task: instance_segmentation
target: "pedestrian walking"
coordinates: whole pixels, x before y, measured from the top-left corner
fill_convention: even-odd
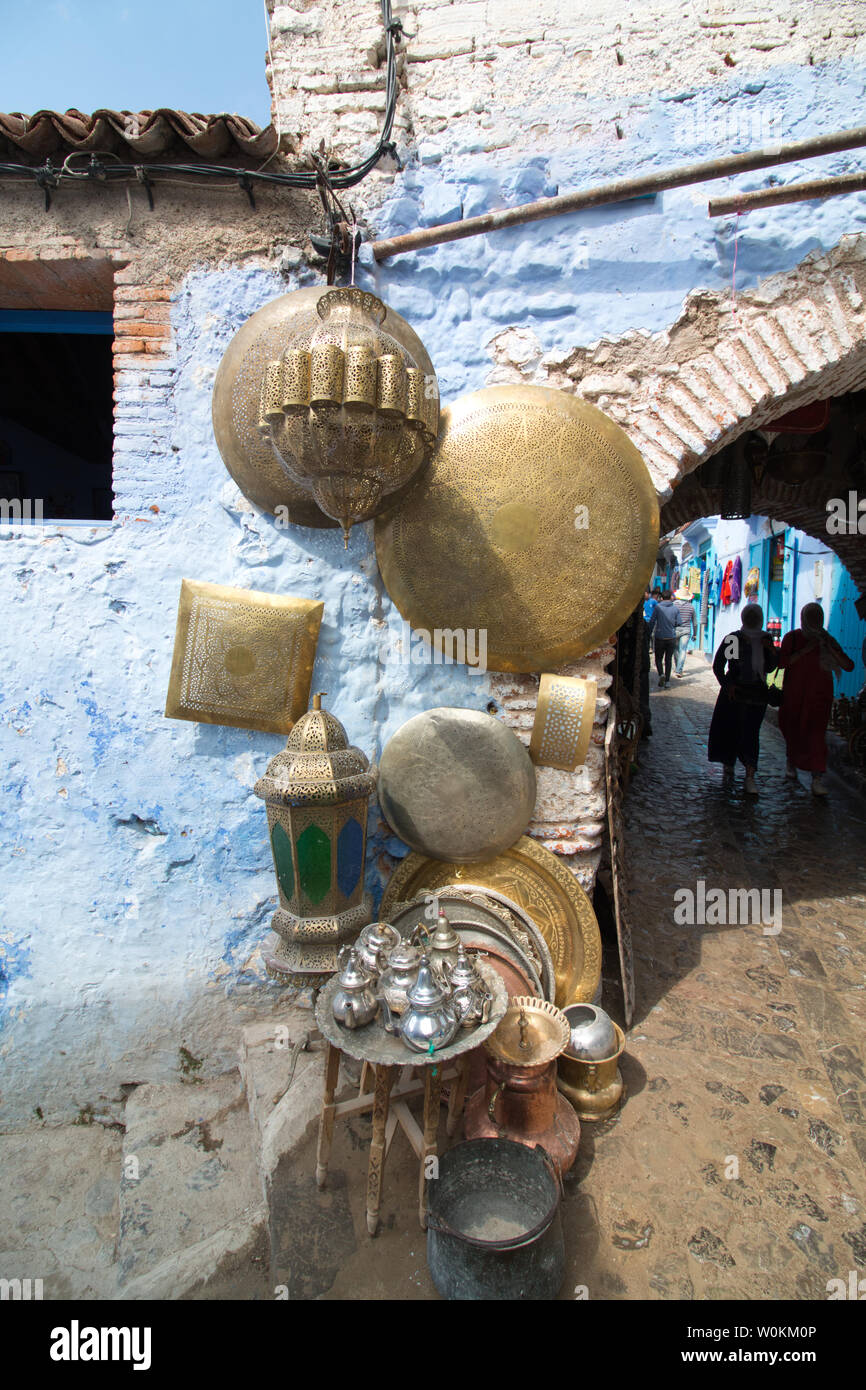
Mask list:
[[[742,608],[740,629],[724,638],[714,655],[713,670],[720,687],[710,726],[708,746],[708,761],[722,763],[726,782],[733,778],[737,759],[744,764],[746,774],[744,788],[748,796],[760,795],[755,776],[759,755],[759,733],[768,702],[767,674],[777,668],[778,658],[771,636],[763,629],[763,611],[759,605],[751,603]]]
[[[681,679],[688,649],[691,639],[697,637],[698,628],[691,593],[687,588],[680,588],[674,594],[678,615],[678,622],[676,632],[675,671],[676,678]]]
[[[853,669],[854,663],[825,629],[823,609],[818,602],[804,605],[800,615],[800,627],[787,634],[782,642],[778,665],[784,669],[782,704],[779,711],[779,724],[786,743],[787,760],[786,779],[797,781],[797,769],[812,772],[812,792],[822,797],[828,793],[823,776],[826,769],[826,730],[831,711],[834,692],[833,676]]]
[[[659,678],[659,689],[663,689],[670,681],[673,658],[676,645],[676,631],[679,618],[677,606],[672,600],[670,589],[664,589],[662,594],[652,613],[649,624],[650,639],[654,642],[655,662]]]

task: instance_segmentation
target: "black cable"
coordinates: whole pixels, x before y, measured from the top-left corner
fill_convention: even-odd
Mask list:
[[[73,154],[67,157],[63,169],[54,169],[49,158],[39,167],[0,161],[0,177],[31,178],[50,196],[49,190],[65,180],[110,182],[144,181],[154,175],[178,175],[237,181],[252,201],[251,185],[253,181],[281,186],[314,190],[319,184],[318,172],[293,171],[284,173],[240,170],[236,167],[204,164],[159,164],[123,163],[103,164],[95,155]],[[357,185],[387,153],[396,157],[396,148],[391,138],[398,95],[396,64],[396,43],[402,32],[401,22],[392,18],[390,0],[380,0],[382,20],[386,35],[386,102],[382,128],[376,148],[369,157],[357,165],[327,170],[328,181],[334,189],[346,189]],[[87,160],[87,166],[79,171],[68,167],[69,161],[77,156]]]

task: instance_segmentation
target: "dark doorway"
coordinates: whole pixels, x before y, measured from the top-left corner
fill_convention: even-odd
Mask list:
[[[0,311],[0,498],[20,503],[24,518],[106,520],[113,516],[112,475],[113,408],[112,315],[102,312]]]

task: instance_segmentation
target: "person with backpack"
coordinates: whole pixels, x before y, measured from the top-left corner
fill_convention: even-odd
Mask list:
[[[672,601],[670,589],[665,589],[654,609],[649,622],[649,639],[654,642],[655,662],[659,678],[658,688],[662,689],[670,683],[672,663],[676,644],[676,631],[679,619],[677,605]]]
[[[778,656],[772,638],[763,628],[763,611],[759,605],[750,602],[743,609],[741,615],[742,626],[738,631],[728,634],[719,645],[713,663],[713,670],[720,687],[709,730],[708,760],[723,763],[725,781],[729,783],[733,778],[737,759],[744,764],[746,774],[744,788],[746,795],[759,796],[756,775],[759,752],[759,734],[769,700],[766,675],[777,668]]]

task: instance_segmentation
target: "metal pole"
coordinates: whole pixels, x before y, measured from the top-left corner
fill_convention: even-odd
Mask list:
[[[800,182],[784,186],[731,195],[708,201],[708,215],[714,217],[732,213],[746,212],[751,209],[830,197],[866,189],[866,173],[858,173],[839,177]]]
[[[393,256],[447,242],[588,208],[627,200],[677,187],[723,178],[735,174],[866,146],[866,126],[784,145],[775,145],[758,150],[673,168],[665,172],[618,180],[573,193],[536,201],[518,207],[494,211],[452,223],[417,230],[406,234],[372,243],[375,260],[380,262]]]

